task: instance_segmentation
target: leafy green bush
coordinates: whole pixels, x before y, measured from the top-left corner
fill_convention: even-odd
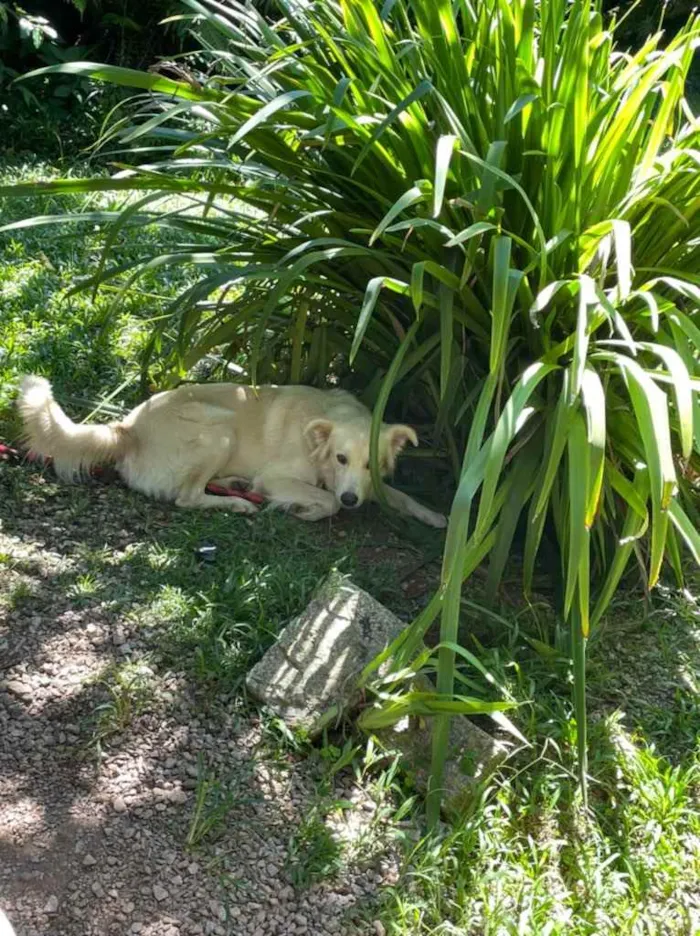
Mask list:
[[[158,23],[167,16],[170,5],[164,0],[145,4],[130,0],[37,0],[19,3],[14,0],[0,0],[0,116],[6,133],[0,141],[0,149],[10,156],[18,153],[49,154],[57,149],[65,154],[87,147],[94,141],[105,113],[125,95],[114,88],[97,87],[86,78],[67,74],[59,80],[37,82],[30,86],[14,81],[31,68],[99,57],[114,64],[144,67],[152,64],[159,53],[172,54],[181,48],[181,34],[177,28],[158,28]]]
[[[642,47],[648,36],[663,30],[662,44],[667,43],[685,26],[689,17],[697,10],[695,0],[666,0],[662,3],[657,0],[603,0],[603,12],[619,16],[619,22],[615,33],[617,46],[625,50]],[[686,78],[686,95],[697,113],[700,98],[700,58],[696,55]]]
[[[73,150],[89,145],[99,131],[100,119],[105,110],[106,92],[80,76],[65,75],[60,79],[27,85],[15,82],[19,76],[39,64],[51,65],[84,59],[88,51],[85,46],[69,47],[63,44],[54,27],[45,17],[28,15],[20,6],[0,2],[0,115],[4,132],[0,148],[6,156],[29,153],[36,154],[51,152],[58,148],[61,152]],[[115,92],[110,88],[112,98]]]
[[[518,523],[525,524],[523,584],[529,592],[545,524],[551,524],[560,549],[565,614],[571,621],[581,772],[585,773],[585,646],[634,554],[652,588],[665,561],[682,577],[681,544],[700,560],[697,508],[692,503],[699,453],[700,129],[684,98],[684,83],[700,33],[700,20],[692,20],[662,49],[655,35],[633,56],[617,52],[597,0],[386,0],[326,0],[283,4],[288,15],[274,28],[243,3],[186,0],[203,32],[207,73],[183,73],[179,79],[85,63],[58,68],[147,91],[108,129],[102,143],[151,147],[138,168],[110,180],[51,182],[51,191],[121,190],[137,194],[115,219],[115,226],[157,223],[183,233],[181,248],[139,260],[122,288],[156,265],[195,264],[203,270],[199,283],[179,297],[154,334],[150,350],[178,377],[214,346],[249,354],[253,379],[323,382],[332,374],[356,384],[375,407],[375,438],[390,394],[418,421],[432,425],[434,446],[451,460],[458,483],[447,538],[441,591],[392,651],[410,666],[425,629],[441,613],[437,695],[412,699],[420,710],[438,712],[433,785],[439,791],[449,713],[469,709],[470,700],[453,693],[462,585],[477,565],[488,556],[490,591],[497,591]],[[91,286],[126,272],[108,265],[109,248]],[[411,710],[411,696],[391,711]],[[21,185],[1,194],[23,194]]]

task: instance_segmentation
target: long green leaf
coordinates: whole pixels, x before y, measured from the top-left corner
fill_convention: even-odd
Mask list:
[[[444,135],[439,138],[436,149],[434,190],[433,197],[433,217],[437,218],[441,213],[446,184],[450,163],[457,139],[455,135]]]
[[[569,520],[569,533],[567,547],[567,570],[566,574],[564,611],[567,618],[570,614],[579,579],[582,557],[589,547],[589,531],[586,525],[586,510],[590,487],[590,461],[585,421],[580,413],[575,413],[568,438]]]
[[[403,212],[408,207],[416,203],[425,199],[426,195],[423,187],[419,186],[414,186],[407,191],[395,202],[376,227],[371,236],[369,242],[371,246],[383,233],[397,216]]]
[[[592,368],[588,367],[584,372],[582,380],[582,401],[586,416],[587,438],[590,466],[590,485],[588,489],[585,516],[585,529],[590,529],[597,513],[601,495],[605,467],[606,429],[606,404],[604,388],[599,376]]]
[[[120,86],[138,88],[171,96],[193,100],[217,101],[223,98],[222,92],[203,87],[194,81],[190,82],[175,81],[157,74],[120,67],[89,62],[68,62],[57,65],[48,66],[28,72],[17,79],[22,81],[52,74],[66,74],[79,75]]]
[[[508,301],[508,276],[509,272],[512,240],[508,237],[499,236],[494,239],[494,261],[492,295],[492,325],[490,359],[490,373],[500,373],[505,363],[505,354],[507,337],[510,323],[510,309]]]
[[[687,545],[696,563],[700,566],[700,534],[683,510],[678,502],[674,497],[669,506],[669,515],[673,524]]]
[[[282,94],[259,109],[240,126],[230,139],[229,145],[234,146],[271,117],[294,101],[310,96],[310,92],[305,90],[292,90]]]
[[[487,463],[485,467],[482,491],[474,536],[478,538],[486,533],[485,525],[493,502],[507,448],[513,438],[532,413],[532,409],[526,410],[527,404],[540,382],[557,368],[552,364],[535,363],[524,372],[507,403],[494,431]]]
[[[645,521],[636,509],[630,506],[627,511],[624,525],[618,542],[613,560],[609,567],[607,575],[591,616],[591,627],[595,628],[599,623],[615,592],[626,568],[634,547],[635,541],[639,535]],[[642,503],[649,495],[649,473],[647,467],[640,467],[635,474],[634,488]]]
[[[652,537],[649,576],[649,587],[653,587],[657,582],[663,557],[668,521],[667,510],[677,483],[672,451],[667,398],[638,364],[622,355],[608,352],[596,352],[595,358],[613,361],[619,368],[625,379],[636,416],[650,477],[652,500]]]

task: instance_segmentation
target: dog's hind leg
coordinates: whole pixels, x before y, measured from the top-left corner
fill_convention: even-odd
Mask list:
[[[274,476],[267,476],[263,474],[255,479],[254,489],[265,493],[272,504],[280,508],[286,509],[295,516],[301,519],[313,522],[333,515],[338,512],[340,505],[334,494],[323,489],[299,480]]]
[[[252,514],[257,512],[258,508],[255,504],[243,498],[222,496],[206,493],[205,488],[210,479],[208,470],[206,474],[200,474],[190,477],[179,490],[175,503],[177,507],[192,508],[208,508],[223,509],[238,513]]]
[[[253,514],[258,511],[258,506],[243,498],[233,496],[229,497],[209,494],[202,490],[187,489],[180,492],[175,502],[176,506],[186,508],[211,508],[224,509],[236,513]]]

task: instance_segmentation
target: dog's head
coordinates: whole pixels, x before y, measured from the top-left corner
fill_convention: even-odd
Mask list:
[[[343,507],[350,508],[359,507],[372,493],[372,484],[369,464],[370,442],[369,426],[364,420],[345,423],[316,418],[306,426],[305,435],[311,450],[311,457],[318,465],[320,474],[326,487],[335,494]],[[379,440],[379,460],[382,477],[389,477],[393,473],[396,458],[408,442],[417,447],[418,441],[415,431],[408,425],[383,425]]]

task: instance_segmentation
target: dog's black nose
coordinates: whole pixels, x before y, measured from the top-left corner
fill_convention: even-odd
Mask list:
[[[351,492],[344,492],[340,497],[341,503],[346,507],[353,507],[357,505],[358,501],[357,495]]]

